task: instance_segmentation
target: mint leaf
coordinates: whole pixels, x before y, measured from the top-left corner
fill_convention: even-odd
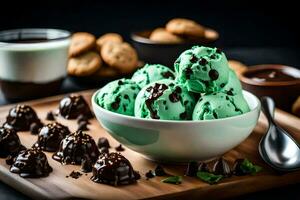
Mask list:
[[[247,159],[244,159],[244,160],[241,165],[242,166],[240,166],[243,171],[247,174],[251,174],[254,175],[262,170],[262,167],[258,166],[259,165],[254,165],[252,162]]]
[[[182,180],[181,176],[172,176],[168,177],[162,180],[161,182],[173,184],[181,184]]]
[[[215,184],[219,182],[223,177],[222,175],[216,175],[208,172],[198,171],[197,173],[197,177],[201,179],[201,180],[210,184]]]

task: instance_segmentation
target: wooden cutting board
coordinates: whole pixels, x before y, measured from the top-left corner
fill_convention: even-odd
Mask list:
[[[263,172],[261,172],[254,176],[233,177],[225,179],[216,185],[210,185],[194,178],[184,176],[186,166],[163,165],[167,172],[171,174],[183,176],[183,181],[181,185],[173,185],[160,182],[163,177],[156,177],[147,181],[144,174],[150,169],[154,169],[156,163],[145,159],[140,155],[126,148],[122,154],[130,160],[134,168],[139,171],[142,177],[137,184],[119,187],[116,187],[95,183],[90,180],[91,174],[83,174],[80,178],[76,179],[66,177],[74,170],[79,171],[81,166],[62,165],[51,158],[52,153],[46,153],[50,164],[54,170],[48,177],[36,179],[24,179],[15,174],[9,172],[9,166],[5,163],[5,159],[0,159],[0,179],[17,190],[35,199],[69,199],[73,198],[92,199],[179,199],[187,198],[189,199],[196,198],[198,199],[206,197],[210,199],[233,197],[239,195],[300,182],[300,171],[282,175],[278,175],[267,166],[264,163],[260,158],[257,148],[259,140],[266,130],[267,124],[265,118],[261,115],[258,123],[252,134],[239,146],[225,154],[225,158],[229,160],[231,165],[236,158],[245,157],[264,168]],[[47,112],[57,109],[58,103],[63,96],[57,96],[25,103],[32,106],[37,112],[40,118],[46,123],[45,117]],[[277,109],[276,114],[277,121],[290,132],[300,142],[300,119]],[[88,132],[96,141],[101,135],[108,138],[113,148],[119,144],[112,138],[104,130],[94,118]],[[31,147],[38,137],[27,132],[19,132],[20,140],[27,147]],[[77,127],[76,120],[67,120],[57,117],[57,121],[68,126],[71,131],[75,131]],[[3,123],[9,110],[13,105],[0,107],[0,123]],[[80,92],[89,102],[93,91]]]

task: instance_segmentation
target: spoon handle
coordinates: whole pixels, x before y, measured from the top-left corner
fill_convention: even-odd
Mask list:
[[[263,113],[264,113],[270,124],[275,124],[273,117],[274,117],[275,105],[274,101],[271,97],[265,96],[261,98],[262,108]]]

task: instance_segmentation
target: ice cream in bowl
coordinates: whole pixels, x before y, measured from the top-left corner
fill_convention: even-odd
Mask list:
[[[93,109],[97,119],[101,123],[102,127],[118,141],[127,147],[141,154],[149,159],[164,162],[186,162],[196,160],[208,160],[221,155],[238,145],[248,137],[256,125],[260,112],[260,103],[256,96],[242,89],[241,85],[235,73],[229,68],[225,54],[217,48],[196,46],[183,52],[174,63],[174,71],[167,67],[159,64],[148,64],[134,73],[131,79],[119,79],[109,83],[94,93],[92,100]]]

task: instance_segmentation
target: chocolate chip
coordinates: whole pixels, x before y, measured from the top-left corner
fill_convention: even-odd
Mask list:
[[[219,76],[219,73],[215,70],[213,69],[209,71],[209,76],[211,79],[212,80],[217,80]]]
[[[90,124],[89,119],[86,115],[80,114],[82,115],[79,115],[77,119],[77,123],[79,124],[83,121],[84,121],[88,124]]]
[[[81,175],[82,177],[82,173],[74,171],[72,171],[69,175],[69,177],[71,177],[75,179],[78,179]]]
[[[222,53],[221,49],[217,48],[216,53],[222,54],[220,53]]]
[[[155,173],[151,170],[149,170],[145,175],[147,179],[154,178],[155,177]]]
[[[88,173],[92,171],[93,165],[93,164],[90,158],[88,157],[87,157],[83,159],[81,165],[81,171],[85,173]]]
[[[117,110],[119,108],[121,99],[118,97],[117,97],[115,101],[115,103],[114,101],[111,105],[112,109]]]
[[[166,173],[161,165],[157,165],[154,171],[156,176],[164,176],[168,174]]]
[[[31,134],[35,135],[39,133],[40,130],[43,126],[44,125],[40,122],[35,122],[30,125],[30,130]]]
[[[198,60],[196,56],[193,54],[192,54],[190,58],[190,60],[193,64],[194,63]]]
[[[209,172],[209,169],[207,164],[203,162],[202,162],[199,164],[198,171],[206,172]]]
[[[216,57],[214,54],[210,56],[211,59],[215,59]]]
[[[110,148],[110,145],[108,139],[104,137],[100,137],[98,140],[98,144],[97,144],[99,149],[103,148],[101,147]]]
[[[115,148],[117,152],[118,151],[125,151],[125,150],[121,144],[118,144],[120,145]]]
[[[119,80],[118,83],[118,85],[123,85],[124,84],[123,81]]]
[[[186,176],[190,176],[193,177],[197,175],[198,167],[198,163],[195,161],[191,161],[193,162],[189,162],[185,173]]]
[[[52,111],[49,111],[46,116],[46,120],[53,121],[55,120],[55,118]]]
[[[218,159],[215,163],[213,167],[213,173],[217,175],[222,175],[226,177],[232,176],[231,175],[231,170],[226,160],[221,157],[221,158]]]
[[[175,92],[173,92],[169,95],[169,99],[172,103],[176,103],[176,102],[180,101],[180,97],[179,94],[174,91]]]
[[[230,90],[225,93],[228,95],[233,96],[234,95],[232,91],[233,90]]]
[[[165,72],[164,73],[163,71],[162,76],[167,79],[171,78],[174,79],[175,78],[173,73],[172,73],[169,71]]]
[[[187,119],[187,112],[186,111],[180,114],[180,119],[184,120]]]
[[[205,58],[201,58],[199,61],[199,64],[203,66],[207,64],[208,64],[208,62]]]
[[[189,67],[185,69],[185,73],[186,79],[190,79],[191,74],[193,74],[193,72],[191,68]]]
[[[129,97],[126,93],[124,96],[124,99],[129,99]]]
[[[109,153],[109,149],[107,147],[104,147],[100,148],[99,152],[100,150],[100,154],[108,154]]]
[[[79,123],[77,131],[87,131],[90,129],[86,126],[88,125],[86,121],[83,121]]]
[[[219,85],[221,86],[219,87],[224,88],[225,87],[225,83],[223,83]]]
[[[233,167],[233,174],[237,176],[242,176],[248,174],[241,168],[243,161],[244,163],[244,159],[238,159],[236,160],[235,161]]]

